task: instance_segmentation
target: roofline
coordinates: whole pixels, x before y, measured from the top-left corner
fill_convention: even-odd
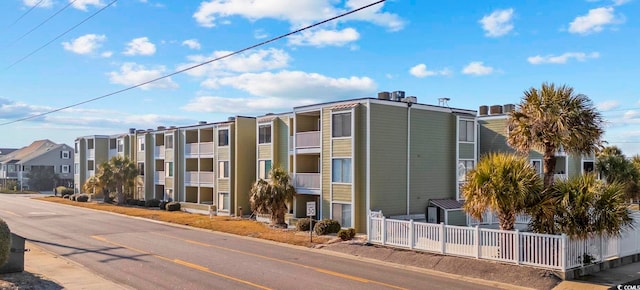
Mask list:
[[[334,105],[344,103],[355,102],[364,103],[364,101],[368,100],[372,103],[386,105],[407,106],[407,102],[387,100],[367,97],[368,98],[361,98],[342,100],[309,105],[304,106],[294,107],[294,112],[305,111],[312,111],[316,109],[320,109],[329,105]],[[412,103],[412,108],[416,108],[426,110],[440,111],[444,112],[459,113],[477,115],[477,111],[473,110],[456,108],[419,103]]]

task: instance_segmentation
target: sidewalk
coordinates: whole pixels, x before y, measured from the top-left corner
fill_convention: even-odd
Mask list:
[[[579,280],[567,281],[562,282],[553,289],[556,290],[560,290],[581,289],[588,290],[617,288],[617,286],[622,284],[633,285],[637,287],[628,289],[640,289],[640,262],[634,263],[615,268],[610,269],[587,276],[583,277]],[[627,284],[631,282],[634,284]]]
[[[132,289],[103,278],[96,273],[90,271],[81,265],[72,261],[49,252],[33,243],[27,241],[25,247],[31,251],[25,253],[25,271],[40,274],[54,281],[65,289]]]

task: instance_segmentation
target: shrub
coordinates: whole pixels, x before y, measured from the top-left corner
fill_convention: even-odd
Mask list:
[[[73,195],[67,194],[66,194],[61,197],[64,199],[71,199],[71,196]]]
[[[90,196],[82,194],[84,195],[79,195],[75,197],[75,200],[78,202],[87,202],[89,199],[89,197]]]
[[[9,228],[5,221],[0,218],[0,266],[4,265],[7,261],[9,257],[10,253],[11,239],[11,233]]]
[[[138,200],[136,199],[126,199],[126,204],[129,205],[138,205]]]
[[[151,200],[146,200],[144,206],[147,207],[159,207],[160,203],[161,202],[157,199],[149,199]]]
[[[166,210],[169,211],[179,211],[181,207],[180,203],[178,202],[170,202],[166,204]]]
[[[145,200],[139,200],[137,203],[138,206],[145,206],[146,203]]]
[[[341,228],[341,227],[338,221],[329,219],[324,219],[316,223],[316,224],[313,228],[314,232],[318,235],[324,235],[332,233],[337,233]]]
[[[341,238],[344,241],[350,240],[354,238],[356,233],[355,230],[356,229],[350,228],[346,229],[342,229],[338,231],[337,236]]]
[[[309,218],[302,218],[297,221],[296,228],[297,231],[309,231],[312,227],[311,225],[310,227],[311,221],[311,219]],[[315,221],[314,222],[315,224]]]
[[[158,207],[163,210],[166,210],[166,206],[168,202],[169,201],[163,200],[161,202],[160,200]]]

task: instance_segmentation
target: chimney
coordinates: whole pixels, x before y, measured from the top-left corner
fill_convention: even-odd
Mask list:
[[[480,116],[484,116],[488,115],[488,108],[489,110],[488,106],[484,105],[480,105],[482,106],[479,106],[479,114]]]

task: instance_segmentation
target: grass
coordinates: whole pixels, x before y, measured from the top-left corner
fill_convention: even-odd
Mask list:
[[[267,225],[256,221],[225,216],[215,216],[211,218],[207,215],[195,214],[178,211],[171,212],[157,209],[153,209],[131,206],[120,206],[106,203],[86,202],[77,202],[62,198],[49,196],[36,199],[51,202],[105,211],[132,216],[188,226],[215,231],[228,233],[242,236],[246,236],[307,247],[328,242],[333,238],[326,237],[313,237],[313,244],[309,240],[308,232],[304,233],[286,229],[277,229],[271,228]]]

